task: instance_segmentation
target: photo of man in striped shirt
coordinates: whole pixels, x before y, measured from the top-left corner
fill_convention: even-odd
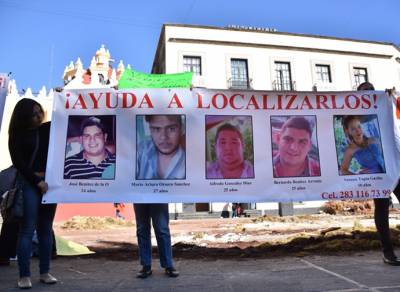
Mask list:
[[[83,120],[80,128],[81,132],[80,141],[83,150],[76,154],[67,158],[66,157],[64,168],[64,179],[115,179],[115,167],[116,159],[115,154],[111,153],[106,147],[107,135],[105,128],[99,117],[92,116]]]

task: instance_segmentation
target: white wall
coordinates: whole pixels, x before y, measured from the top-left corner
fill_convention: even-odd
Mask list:
[[[287,61],[291,62],[292,80],[296,82],[296,89],[300,91],[310,91],[316,82],[314,70],[316,63],[328,64],[331,68],[332,83],[317,86],[319,91],[337,90],[336,91],[354,90],[352,66],[367,67],[369,80],[379,90],[395,86],[400,89],[400,64],[394,60],[400,56],[400,52],[392,45],[386,44],[322,38],[290,35],[274,33],[265,33],[184,27],[166,26],[166,73],[174,73],[183,71],[183,55],[202,56],[202,77],[194,79],[194,86],[223,89],[228,87],[227,81],[230,77],[230,58],[243,58],[248,60],[249,77],[252,81],[252,87],[256,90],[272,90],[272,83],[274,79],[274,61]],[[169,38],[211,40],[260,44],[268,44],[289,46],[301,48],[312,48],[326,50],[342,51],[343,55],[324,52],[315,52],[300,50],[289,50],[270,48],[260,48],[252,47],[180,42],[169,42]],[[392,58],[346,55],[346,52],[353,52],[393,56]]]

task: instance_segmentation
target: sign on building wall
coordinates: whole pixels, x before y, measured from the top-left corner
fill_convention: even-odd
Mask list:
[[[9,77],[4,73],[0,73],[0,130],[1,128],[2,120],[3,118],[3,114],[5,105],[6,95],[7,97],[8,87]]]
[[[387,197],[397,182],[400,166],[399,152],[395,145],[393,102],[384,92],[333,92],[329,93],[237,91],[192,89],[146,89],[113,91],[105,90],[65,91],[55,96],[48,163],[47,167],[46,180],[49,184],[49,191],[44,198],[45,202],[259,202],[335,199],[365,199]]]

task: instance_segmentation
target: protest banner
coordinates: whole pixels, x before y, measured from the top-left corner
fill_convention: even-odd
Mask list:
[[[400,152],[400,94],[399,92],[395,92],[394,88],[386,93],[391,97],[393,113],[394,120],[393,118],[394,124],[393,126],[394,130],[395,140],[398,151]]]
[[[248,202],[300,201],[328,199],[364,199],[388,197],[397,182],[400,170],[399,152],[395,145],[393,103],[384,92],[275,92],[186,89],[67,90],[55,96],[46,180],[49,184],[49,191],[44,197],[44,202]]]
[[[4,109],[5,105],[6,98],[8,90],[8,86],[9,78],[6,73],[0,73],[0,130],[1,128],[2,122]]]
[[[187,88],[191,87],[193,74],[192,72],[188,72],[171,74],[148,74],[129,69],[126,69],[121,77],[118,82],[118,88],[121,89],[146,88]]]

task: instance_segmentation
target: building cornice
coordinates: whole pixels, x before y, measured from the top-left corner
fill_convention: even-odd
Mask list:
[[[393,57],[393,55],[385,54],[379,54],[360,52],[354,51],[336,50],[315,48],[294,46],[290,46],[267,44],[248,43],[242,42],[224,41],[210,40],[200,39],[178,38],[169,38],[168,42],[182,43],[201,44],[211,45],[230,46],[250,47],[257,48],[277,49],[286,50],[298,51],[311,52],[325,53],[329,54],[350,55],[354,56],[367,57],[378,58],[389,59]]]
[[[275,31],[251,30],[238,28],[224,27],[209,26],[203,25],[179,24],[164,24],[163,29],[168,26],[173,27],[185,27],[189,28],[210,29],[215,30],[236,31],[266,34],[280,35],[295,36],[313,38],[326,39],[346,41],[375,44],[392,46],[396,48],[398,47],[394,43],[388,42],[375,41],[367,40],[354,39],[350,38],[338,37],[327,36],[308,34],[294,33]]]

